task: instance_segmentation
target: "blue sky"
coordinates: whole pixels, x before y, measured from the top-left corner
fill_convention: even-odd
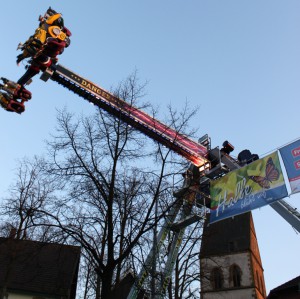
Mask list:
[[[148,81],[146,99],[160,107],[162,119],[167,112],[167,105],[171,104],[179,110],[187,100],[192,107],[199,106],[199,112],[194,124],[198,129],[199,137],[207,133],[211,138],[213,146],[220,146],[227,139],[235,146],[234,154],[238,155],[241,150],[248,149],[262,156],[299,137],[300,59],[300,1],[259,0],[245,1],[236,0],[184,1],[175,0],[153,1],[98,1],[94,0],[78,1],[23,1],[11,0],[1,3],[2,19],[2,34],[0,68],[2,76],[16,80],[24,73],[24,65],[17,67],[15,63],[18,43],[27,39],[38,25],[38,17],[50,6],[63,13],[66,25],[73,33],[71,45],[60,58],[60,63],[108,90],[136,70],[141,81]],[[46,83],[36,78],[29,88],[34,98],[27,104],[25,113],[21,115],[11,114],[0,109],[1,138],[0,173],[0,194],[4,195],[12,181],[18,159],[43,153],[45,148],[44,142],[55,129],[56,119],[56,110],[65,107],[79,114],[88,115],[94,111],[91,105],[51,81]],[[253,211],[254,220],[265,274],[267,291],[299,275],[299,260],[300,236],[270,206]],[[286,199],[290,204],[300,209],[300,194]]]

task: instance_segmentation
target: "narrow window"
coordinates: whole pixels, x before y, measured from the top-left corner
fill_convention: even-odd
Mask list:
[[[236,265],[232,265],[230,268],[230,272],[231,280],[233,284],[233,287],[240,287],[241,285],[241,279],[242,273],[240,267]]]
[[[256,271],[257,281],[258,290],[261,290],[260,283],[260,279],[258,271]]]
[[[216,267],[217,268],[213,268],[211,274],[211,282],[213,289],[217,290],[218,289],[222,289],[223,287],[223,274],[221,269]]]
[[[260,278],[261,288],[262,294],[264,294],[264,284],[261,276]]]

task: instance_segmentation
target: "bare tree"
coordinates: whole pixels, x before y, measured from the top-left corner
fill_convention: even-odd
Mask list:
[[[31,220],[42,217],[38,210],[46,209],[47,204],[53,193],[54,189],[54,185],[42,175],[43,171],[42,166],[44,162],[42,158],[34,157],[32,160],[25,158],[23,160],[18,162],[18,167],[16,171],[16,178],[14,183],[10,185],[8,197],[4,198],[0,208],[0,212],[2,217],[1,226],[3,236],[10,236],[19,239],[33,238],[43,240],[45,240],[49,234],[49,228],[34,227]]]
[[[180,250],[177,257],[171,281],[170,281],[166,295],[168,299],[194,299],[199,298],[200,290],[200,250],[203,224],[203,220],[198,220],[200,221],[188,227],[185,232]]]
[[[120,120],[100,110],[93,116],[77,118],[65,109],[58,112],[56,132],[48,143],[48,151],[47,160],[38,161],[29,168],[20,168],[20,174],[14,189],[14,198],[9,199],[16,204],[13,208],[6,205],[4,212],[17,218],[13,223],[18,224],[18,232],[39,229],[46,235],[51,235],[53,240],[80,245],[83,253],[82,268],[85,278],[83,285],[83,298],[110,298],[113,289],[120,281],[124,273],[130,268],[137,273],[151,245],[153,228],[166,216],[174,201],[172,194],[175,178],[188,165],[169,150],[151,141]],[[144,95],[144,85],[138,85],[135,73],[117,87],[115,95],[136,106],[140,97]],[[169,108],[169,123],[180,132],[186,133],[190,119],[195,115],[195,110],[189,111],[186,107],[179,113]],[[149,109],[149,105],[143,105],[143,109]],[[155,110],[150,111],[155,116]],[[27,171],[32,175],[26,176]],[[28,191],[24,197],[24,190]]]

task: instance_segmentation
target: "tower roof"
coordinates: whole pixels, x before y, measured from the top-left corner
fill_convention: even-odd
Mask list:
[[[251,227],[254,229],[253,225],[251,212],[249,212],[230,218],[211,224],[209,224],[209,214],[205,222],[203,232],[200,254],[200,258],[216,255],[220,255],[241,252],[245,251],[250,250],[251,242],[251,237],[250,233]]]

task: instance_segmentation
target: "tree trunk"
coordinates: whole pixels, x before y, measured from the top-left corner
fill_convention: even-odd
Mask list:
[[[111,268],[107,268],[103,271],[102,280],[101,298],[102,299],[112,299],[111,295],[112,289],[113,272],[113,268],[109,267]]]

